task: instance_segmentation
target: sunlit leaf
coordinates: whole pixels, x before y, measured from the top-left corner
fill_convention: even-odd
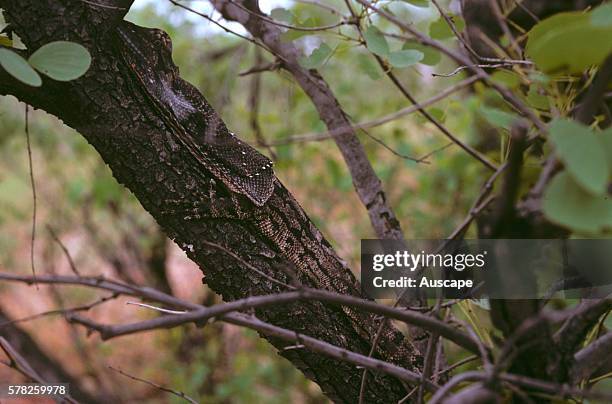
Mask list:
[[[380,30],[376,26],[370,25],[363,34],[366,41],[366,45],[369,50],[375,54],[383,57],[387,57],[389,53],[389,47],[388,43],[386,39]]]
[[[61,41],[56,41],[44,45],[34,52],[29,59],[29,63],[39,71],[52,78],[59,81],[67,81],[76,79],[82,76],[88,70],[91,63],[91,57],[86,48],[79,44],[73,42]]]
[[[293,29],[289,29],[281,35],[281,40],[284,42],[290,42],[305,36],[314,35],[318,33],[315,31],[301,30]],[[301,20],[293,21],[296,26],[306,28],[313,28],[318,26],[318,22],[315,18],[309,17],[302,21]]]
[[[492,308],[490,306],[490,302],[488,298],[482,298],[480,299],[471,299],[471,302],[483,309],[488,311]]]
[[[454,36],[454,34],[452,30],[449,26],[445,19],[441,17],[437,20],[431,23],[429,30],[429,34],[432,39],[441,40],[450,38]],[[450,15],[449,17],[454,24],[457,31],[460,32],[465,28],[465,22],[462,17]]]
[[[610,178],[612,178],[612,128],[608,128],[608,129],[600,134],[600,140],[603,146],[604,152],[607,157],[608,166],[610,170]]]
[[[532,85],[529,89],[526,99],[530,106],[540,110],[548,110],[550,107],[550,103],[547,96],[540,94],[536,85]]]
[[[492,81],[505,86],[512,89],[518,87],[521,83],[520,77],[515,73],[505,70],[499,70],[494,72],[491,76]]]
[[[483,106],[479,109],[482,115],[488,123],[495,127],[507,129],[510,129],[514,122],[515,122],[521,118],[518,115],[501,110],[497,108],[487,106]]]
[[[390,52],[388,59],[390,64],[394,67],[399,68],[403,68],[411,66],[418,63],[422,60],[424,56],[422,52],[415,50],[398,50],[400,51]]]
[[[543,198],[542,208],[545,215],[550,221],[574,230],[591,233],[596,233],[605,229],[612,228],[612,200],[604,196],[594,196],[584,191],[572,178],[568,173],[564,171],[553,178],[547,189]]]
[[[425,8],[429,7],[429,0],[401,0],[412,5],[419,7]]]
[[[282,8],[274,8],[270,13],[271,18],[275,19],[275,20],[287,23],[292,23],[294,16],[292,12],[286,9]]]
[[[0,49],[0,65],[12,76],[26,84],[37,87],[42,85],[42,80],[38,74],[28,63],[25,59],[16,53],[8,49]]]
[[[417,42],[409,41],[404,43],[402,47],[403,50],[407,50],[411,49],[419,51],[423,53],[424,57],[419,63],[431,66],[437,65],[441,60],[441,54],[436,50],[430,47],[423,45]]]
[[[584,190],[593,194],[600,195],[605,193],[610,171],[608,165],[601,138],[587,127],[569,119],[557,119],[550,124],[550,138],[560,159],[565,165],[568,171],[576,181]]]
[[[10,38],[6,37],[8,36],[0,35],[0,45],[8,47],[12,47],[13,43],[13,42]]]
[[[591,25],[598,27],[612,27],[612,3],[608,3],[600,6],[594,9],[591,14]]]
[[[429,114],[435,119],[438,121],[443,122],[445,121],[446,115],[443,109],[433,107],[433,108],[428,109]]]
[[[612,50],[612,40],[593,40],[597,38],[612,38],[612,26],[595,26],[591,24],[590,14],[577,12],[557,14],[538,23],[529,33],[526,48],[526,55],[534,61],[540,69],[546,72],[561,70],[566,70],[572,73],[579,73],[590,66],[600,64]]]
[[[301,66],[307,69],[316,69],[322,66],[331,54],[332,50],[327,44],[323,42],[320,46],[313,51],[308,57],[300,57],[298,60]]]

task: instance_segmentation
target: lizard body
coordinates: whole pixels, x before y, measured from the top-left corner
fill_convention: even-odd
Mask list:
[[[208,217],[245,221],[257,229],[269,242],[276,254],[282,256],[289,270],[293,269],[300,283],[306,286],[322,288],[329,291],[363,297],[358,282],[321,233],[312,223],[302,208],[275,176],[269,159],[233,135],[199,92],[187,82],[176,83],[170,52],[170,41],[165,33],[125,24],[117,27],[116,41],[125,63],[139,84],[138,89],[160,117],[171,136],[169,140],[186,148],[193,159],[214,178],[215,188],[221,183],[229,192],[229,197],[209,196],[200,207],[191,207],[184,219],[197,219]],[[409,368],[418,368],[420,354],[394,327],[384,327],[375,355]],[[369,313],[358,311],[348,307],[337,308],[346,315],[356,333],[362,337],[366,346],[371,343],[382,320]],[[137,44],[144,41],[156,41],[157,54],[153,57],[144,55]]]

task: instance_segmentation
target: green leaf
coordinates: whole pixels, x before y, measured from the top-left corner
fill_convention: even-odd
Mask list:
[[[550,103],[548,97],[539,93],[537,85],[530,86],[526,99],[529,105],[537,109],[542,110],[548,110],[550,107]]]
[[[412,5],[418,7],[426,8],[429,7],[429,1],[427,0],[401,0]]]
[[[505,70],[499,70],[490,75],[492,80],[492,81],[505,86],[512,89],[518,87],[521,83],[520,77],[515,73]]]
[[[99,206],[103,206],[110,202],[116,201],[120,200],[122,194],[122,190],[120,185],[115,181],[113,177],[106,175],[101,176],[97,176],[93,182],[92,187],[92,193],[95,201]]]
[[[600,140],[604,148],[604,152],[607,157],[608,166],[610,170],[610,178],[612,178],[612,128],[608,128],[608,129],[600,134]]]
[[[281,40],[284,42],[290,42],[297,39],[306,36],[315,35],[318,33],[315,31],[307,31],[301,30],[289,29],[281,35]],[[308,17],[308,18],[302,21],[300,20],[294,21],[294,24],[299,27],[308,28],[313,28],[318,26],[318,20],[312,17]]]
[[[612,26],[592,26],[589,13],[573,12],[569,13],[560,13],[546,19],[535,25],[533,29],[528,33],[528,39],[526,47],[526,55],[534,61],[540,69],[546,72],[566,70],[572,73],[578,73],[591,66],[601,63],[612,50],[612,40],[593,40],[597,38],[612,38]]]
[[[601,139],[587,127],[569,119],[556,119],[550,125],[550,138],[560,159],[565,165],[568,171],[576,181],[586,191],[596,195],[601,195],[605,193],[610,171]]]
[[[609,4],[604,4],[594,9],[591,14],[591,25],[598,27],[612,27],[612,3],[607,3]]]
[[[370,25],[364,33],[364,37],[366,41],[366,45],[369,50],[375,54],[379,56],[386,57],[389,55],[389,47],[388,43],[386,39],[382,33],[376,26]]]
[[[12,47],[13,43],[13,42],[10,38],[6,37],[8,36],[0,35],[0,45],[8,47]]]
[[[316,69],[322,66],[332,52],[332,50],[327,44],[323,42],[320,46],[313,51],[308,57],[300,57],[298,60],[301,66],[307,69]]]
[[[454,36],[454,33],[448,25],[445,19],[442,17],[432,23],[429,28],[429,34],[432,39],[441,40],[450,38]],[[462,17],[457,16],[449,15],[449,17],[454,23],[456,30],[460,33],[465,27],[465,22]]]
[[[38,87],[42,85],[42,81],[41,78],[35,70],[30,66],[26,60],[16,53],[7,49],[0,49],[0,65],[12,76],[22,82],[31,86]]]
[[[605,196],[594,196],[584,191],[572,178],[568,173],[564,171],[554,177],[545,192],[542,205],[543,211],[546,217],[551,221],[574,230],[592,233],[596,233],[608,228],[612,228],[612,200]]]
[[[480,111],[485,120],[490,124],[495,127],[508,129],[508,131],[515,121],[519,120],[521,118],[517,115],[512,113],[506,112],[497,108],[486,106],[481,106]]]
[[[408,41],[402,46],[402,50],[416,50],[422,52],[424,56],[420,63],[431,66],[437,65],[441,60],[441,54],[436,50],[430,47],[421,44],[417,42]]]
[[[446,115],[445,111],[439,108],[435,107],[430,107],[432,108],[427,108],[426,110],[432,118],[441,123],[445,122],[446,116]],[[416,122],[422,125],[424,124],[428,124],[430,121],[425,117],[421,114],[416,114],[415,116]],[[404,154],[408,154],[410,153],[406,153]]]
[[[91,63],[91,57],[86,48],[79,44],[73,42],[61,41],[56,41],[44,45],[34,52],[29,59],[29,63],[39,71],[52,78],[59,81],[68,81],[76,79],[82,76],[88,70]]]
[[[431,116],[440,122],[444,122],[445,118],[446,118],[446,114],[443,110],[439,108],[434,107],[427,110]]]
[[[369,76],[373,80],[378,80],[381,76],[381,71],[379,66],[372,59],[371,55],[360,54],[358,57],[358,65],[361,70]]]
[[[289,24],[290,23],[294,20],[294,16],[292,12],[286,9],[282,8],[274,8],[270,13],[271,18],[278,21],[284,22]]]
[[[394,67],[399,68],[403,68],[411,66],[418,63],[423,59],[424,55],[422,52],[415,50],[398,50],[400,51],[391,52],[389,55],[389,63]]]

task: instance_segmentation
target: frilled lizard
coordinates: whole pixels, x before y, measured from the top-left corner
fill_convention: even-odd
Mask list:
[[[306,215],[304,211],[274,175],[272,162],[231,132],[204,98],[194,87],[180,78],[171,57],[171,43],[164,31],[144,29],[125,22],[115,30],[113,41],[127,68],[137,84],[135,91],[139,92],[166,127],[170,141],[185,149],[216,186],[225,190],[224,195],[212,194],[198,206],[170,212],[170,214],[182,213],[184,221],[209,218],[247,221],[266,238],[292,270],[301,284],[364,298],[358,283],[350,271]],[[396,328],[385,326],[374,355],[410,369],[418,369],[422,356]],[[381,321],[373,315],[346,307],[333,309],[341,310],[349,320],[354,330],[363,340],[366,347],[371,345]]]

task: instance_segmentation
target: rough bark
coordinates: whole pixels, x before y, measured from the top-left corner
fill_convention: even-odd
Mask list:
[[[358,284],[350,271],[312,223],[286,188],[275,178],[273,193],[261,207],[224,186],[206,167],[194,159],[193,152],[176,140],[177,136],[143,94],[130,69],[119,56],[113,35],[116,25],[129,26],[120,20],[126,10],[97,7],[77,0],[0,0],[6,18],[31,50],[51,41],[68,40],[80,43],[88,48],[92,56],[92,66],[85,76],[72,82],[62,83],[45,78],[43,86],[36,89],[20,84],[0,69],[0,93],[13,95],[35,107],[55,115],[82,134],[108,164],[117,180],[133,192],[144,208],[152,215],[162,228],[203,269],[205,282],[226,300],[281,291],[283,287],[268,278],[291,284],[295,279],[307,286],[360,295]],[[366,355],[370,348],[369,333],[378,326],[372,316],[367,316],[362,330],[356,329],[354,319],[345,311],[329,305],[312,302],[256,310],[258,318]],[[336,402],[356,402],[359,394],[361,369],[302,349],[293,349],[280,352],[321,387]],[[376,354],[380,357],[411,369],[419,368],[421,356],[397,330],[390,330]],[[376,381],[367,384],[366,401],[399,401],[406,393],[405,387],[392,377],[377,374]],[[218,213],[230,208],[222,204],[230,198],[238,198],[240,206],[234,208],[250,211],[249,218],[213,215],[187,221],[185,211],[176,210],[176,202],[183,207],[203,206]],[[141,49],[146,58],[161,60],[171,43],[161,31],[141,29],[151,37],[151,43]],[[175,86],[186,86],[170,61],[163,72]],[[267,338],[281,350],[287,344],[277,339]],[[214,112],[200,94],[198,101]],[[260,227],[262,221],[271,224],[269,229]],[[257,270],[253,271],[244,266],[245,262]],[[157,46],[159,54],[152,53]]]

